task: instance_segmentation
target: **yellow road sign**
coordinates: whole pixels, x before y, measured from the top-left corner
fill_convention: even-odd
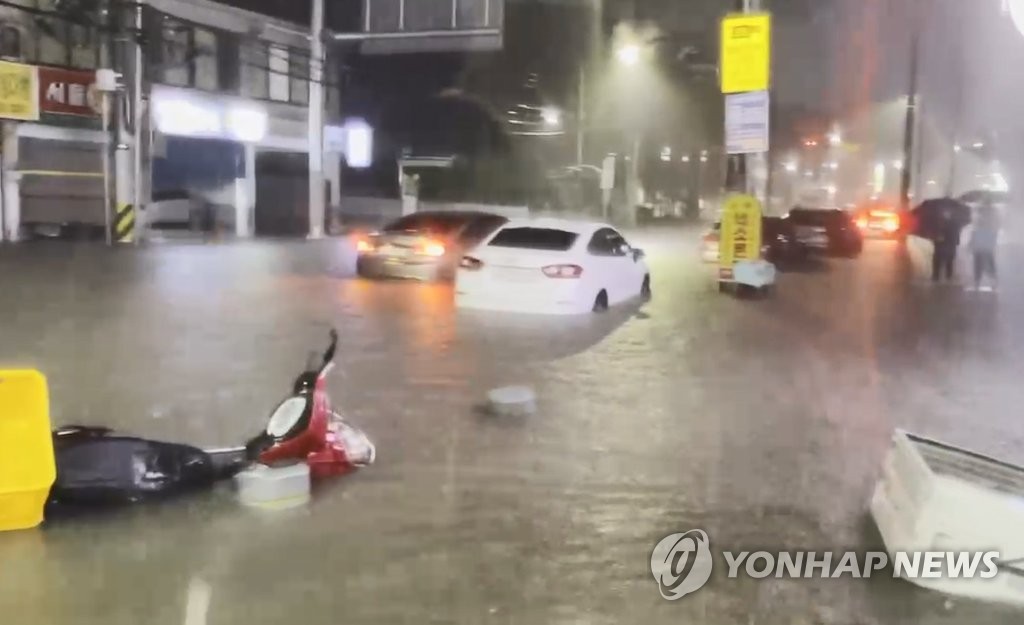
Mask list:
[[[734,266],[737,261],[754,261],[760,259],[761,251],[762,211],[760,203],[755,196],[736,194],[728,197],[723,208],[721,221],[719,254],[720,264],[720,278],[731,279]]]
[[[722,93],[726,94],[768,90],[770,85],[771,35],[771,17],[768,13],[759,14],[730,14],[723,18],[721,32],[721,47],[720,64]]]
[[[30,121],[35,121],[39,119],[38,93],[38,72],[36,66],[0,61],[0,118]]]

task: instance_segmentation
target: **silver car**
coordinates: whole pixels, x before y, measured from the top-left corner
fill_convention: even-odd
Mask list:
[[[358,254],[357,269],[360,276],[372,278],[402,278],[424,280],[451,280],[465,251],[470,249],[507,222],[507,218],[489,213],[466,211],[434,211],[413,213],[391,222],[380,231],[359,239],[357,243]]]

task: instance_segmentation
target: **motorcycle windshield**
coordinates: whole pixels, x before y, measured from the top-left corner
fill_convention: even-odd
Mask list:
[[[271,415],[266,430],[267,434],[275,438],[284,438],[299,424],[310,408],[310,398],[306,396],[293,396],[284,400]]]

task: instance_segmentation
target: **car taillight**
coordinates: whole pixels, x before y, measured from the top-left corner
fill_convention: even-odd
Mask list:
[[[422,242],[416,247],[417,254],[434,257],[439,257],[444,255],[446,250],[445,247],[442,243],[435,241],[429,240]]]
[[[865,217],[860,217],[856,219],[856,226],[860,229],[867,229],[869,225],[869,220]]]
[[[365,253],[372,252],[376,250],[376,245],[373,241],[366,239],[359,239],[356,244],[357,252],[361,253]]]
[[[886,232],[893,233],[899,231],[899,219],[895,217],[891,217],[884,221],[882,227]]]
[[[567,279],[572,279],[579,278],[583,272],[583,268],[577,265],[571,264],[548,265],[541,269],[548,278]]]
[[[459,263],[460,268],[467,270],[473,271],[481,269],[483,265],[483,262],[476,258],[469,256],[463,256]]]

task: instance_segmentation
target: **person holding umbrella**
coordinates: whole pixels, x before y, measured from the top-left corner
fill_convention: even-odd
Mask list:
[[[931,240],[934,247],[932,262],[932,280],[937,283],[942,280],[952,281],[954,277],[957,251],[960,244],[961,232],[971,222],[970,209],[967,205],[951,197],[947,196],[926,201],[913,210],[919,235]]]

